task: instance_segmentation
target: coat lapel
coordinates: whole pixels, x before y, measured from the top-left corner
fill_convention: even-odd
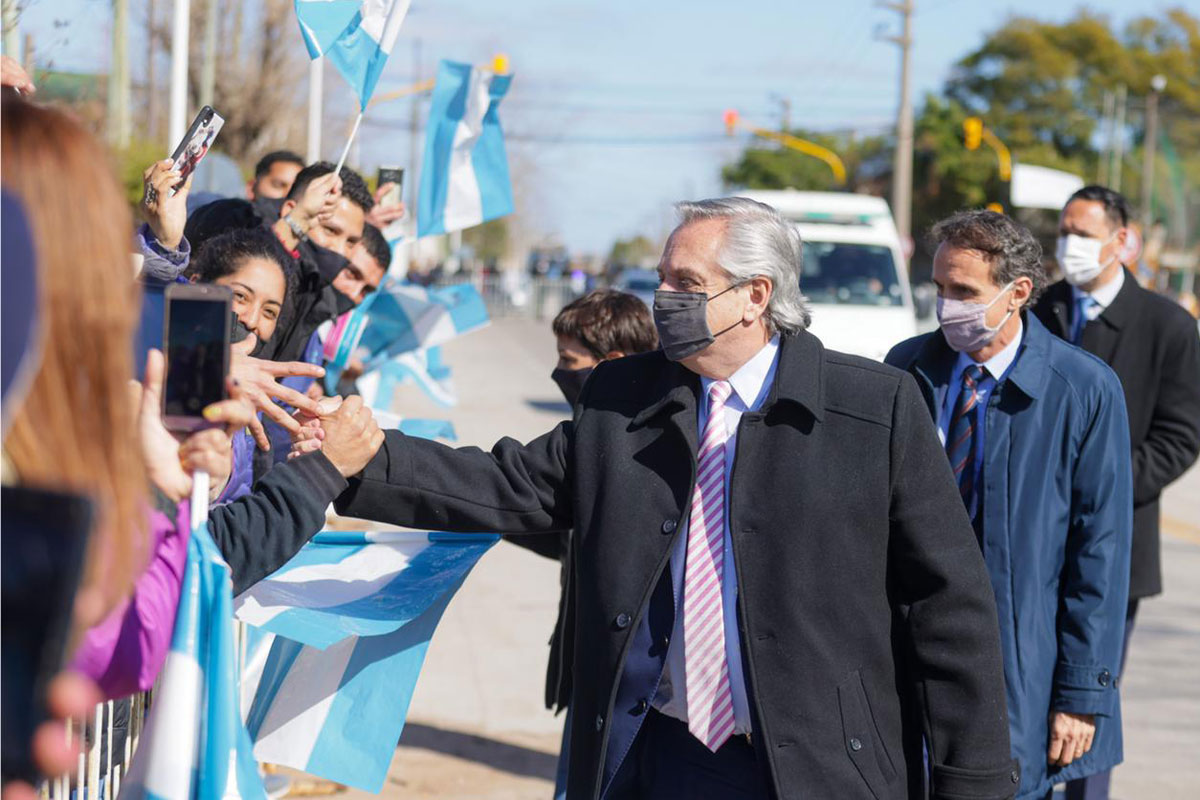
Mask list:
[[[1046,290],[1046,301],[1049,305],[1049,314],[1042,317],[1042,321],[1050,332],[1066,340],[1070,340],[1072,305],[1072,295],[1070,285],[1065,281],[1059,281]]]
[[[1141,290],[1132,274],[1126,271],[1123,285],[1111,304],[1094,320],[1087,325],[1084,329],[1080,344],[1086,350],[1111,365],[1121,338],[1121,333],[1133,320],[1137,312],[1137,293]]]
[[[929,334],[917,354],[912,364],[912,369],[935,424],[938,420],[942,406],[945,400],[957,355],[948,345],[940,329]]]

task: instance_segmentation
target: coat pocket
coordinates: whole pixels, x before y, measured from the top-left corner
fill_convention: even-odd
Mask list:
[[[881,799],[888,796],[887,786],[895,780],[897,774],[894,764],[885,747],[872,713],[860,672],[856,670],[847,675],[837,687],[842,726],[843,744],[845,751],[874,796]]]

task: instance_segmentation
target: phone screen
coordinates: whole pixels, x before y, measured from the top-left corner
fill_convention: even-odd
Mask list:
[[[225,398],[229,340],[230,301],[225,291],[210,298],[172,296],[168,298],[166,341],[167,372],[164,390],[164,415],[168,417],[200,417],[204,408]]]
[[[0,717],[3,782],[18,778],[33,782],[37,776],[30,760],[29,746],[34,729],[45,717],[45,693],[47,681],[62,668],[67,638],[93,516],[91,501],[81,496],[21,487],[3,487],[0,502],[0,649],[1,700],[4,711]]]

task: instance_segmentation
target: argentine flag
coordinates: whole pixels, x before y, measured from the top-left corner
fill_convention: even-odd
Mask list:
[[[239,597],[237,616],[250,627],[243,676],[243,708],[256,755],[262,761],[290,766],[320,777],[376,793],[382,789],[429,642],[446,606],[475,563],[498,540],[499,536],[383,531],[379,532],[321,532],[286,565]]]
[[[381,73],[394,45],[411,0],[295,0],[295,11],[311,60],[326,56],[334,64],[358,95],[361,109],[365,110]]]
[[[417,213],[417,237],[446,233],[467,228],[512,213],[514,207],[506,153],[498,115],[499,104],[509,88],[513,77],[460,63],[442,61],[439,67],[427,128]]]
[[[367,373],[380,369],[397,356],[439,346],[453,339],[483,327],[490,322],[484,299],[474,286],[465,284],[442,287],[422,287],[388,278],[382,286],[334,327],[325,343],[325,357],[329,364],[325,377],[327,392],[334,393],[342,372],[354,356],[362,361]]]
[[[119,800],[220,800],[224,798],[267,800],[253,755],[251,742],[239,712],[238,674],[233,635],[233,607],[230,571],[207,529],[207,477],[195,481],[192,503],[192,530],[171,646],[156,688],[145,732],[125,779],[121,783]]]

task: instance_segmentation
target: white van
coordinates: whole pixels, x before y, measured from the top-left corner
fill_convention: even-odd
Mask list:
[[[811,330],[828,348],[880,360],[896,343],[916,335],[918,327],[902,245],[888,205],[883,198],[847,193],[825,192],[748,190],[737,194],[775,207],[784,217],[795,222],[803,239],[803,270],[800,287],[811,304],[813,314]]]

